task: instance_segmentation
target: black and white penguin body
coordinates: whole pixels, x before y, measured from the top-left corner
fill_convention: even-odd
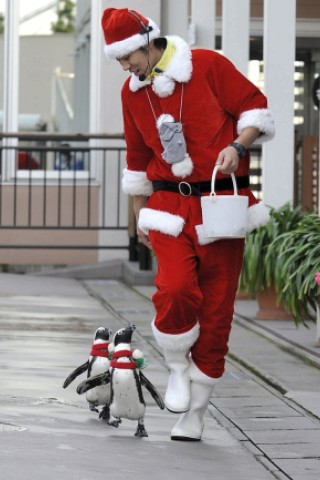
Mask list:
[[[142,386],[146,387],[160,408],[164,410],[164,404],[162,399],[156,389],[140,370],[146,364],[141,351],[137,349],[131,351],[131,341],[132,335],[136,327],[134,325],[130,325],[117,331],[114,337],[113,344],[113,352],[109,372],[89,378],[78,385],[77,392],[81,394],[98,385],[111,384],[110,413],[120,422],[122,418],[138,421],[138,425],[134,436],[143,437],[147,437],[148,435],[145,429],[144,420],[146,405],[143,395]]]
[[[112,334],[111,330],[98,328],[95,335],[95,339],[90,352],[89,363],[87,375],[88,378],[105,372],[109,369],[110,365],[109,352],[108,348],[110,335]],[[94,411],[98,411],[97,407],[103,405],[109,405],[110,401],[110,387],[107,385],[102,385],[92,389],[86,393],[86,398],[89,404],[89,408]]]
[[[132,334],[135,328],[131,325],[118,331],[114,338],[114,350],[110,366],[111,397],[110,404],[110,411],[117,419],[126,418],[132,420],[138,420],[144,418],[146,408],[146,404],[143,396],[139,372],[136,363],[136,359],[142,357],[141,351],[136,350],[132,351],[130,346]]]
[[[78,376],[86,371],[87,371],[87,378],[104,373],[109,370],[110,365],[109,352],[109,339],[112,332],[110,329],[104,327],[100,327],[96,330],[89,358],[85,363],[77,368],[68,376],[63,385],[64,389]],[[85,394],[91,411],[99,412],[97,407],[104,405],[98,417],[106,420],[111,426],[118,426],[119,422],[110,419],[110,413],[109,409],[110,399],[110,385],[100,385],[90,390]]]

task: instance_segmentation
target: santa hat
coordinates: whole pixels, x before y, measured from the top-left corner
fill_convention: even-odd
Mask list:
[[[150,19],[143,16],[137,12],[126,8],[122,9],[108,8],[103,13],[101,22],[106,44],[104,50],[107,56],[112,59],[121,58],[131,53],[148,44],[148,42],[160,36],[160,31],[156,24]]]

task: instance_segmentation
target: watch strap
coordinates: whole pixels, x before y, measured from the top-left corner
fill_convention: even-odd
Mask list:
[[[241,144],[236,142],[232,142],[228,145],[235,148],[238,154],[239,158],[243,158],[245,156],[246,152],[246,148]]]

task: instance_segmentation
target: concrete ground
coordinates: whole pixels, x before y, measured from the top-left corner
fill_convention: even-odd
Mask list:
[[[149,361],[144,373],[164,395],[168,374],[161,351],[154,342],[150,326],[154,313],[151,301],[153,286],[127,286],[118,279],[93,277],[77,279],[45,275],[0,274],[0,354],[1,376],[0,411],[0,441],[1,479],[63,480],[142,479],[146,478],[188,480],[212,478],[219,480],[269,480],[273,479],[320,480],[320,349],[314,346],[314,326],[297,328],[288,320],[259,321],[255,319],[255,302],[245,300],[237,301],[226,374],[216,386],[207,412],[203,441],[195,443],[172,442],[170,432],[177,419],[176,415],[159,409],[147,391],[145,395],[147,406],[145,422],[149,437],[141,439],[135,437],[136,422],[124,420],[117,430],[99,419],[96,413],[89,411],[85,397],[76,394],[76,386],[84,378],[84,374],[64,390],[61,385],[72,370],[87,360],[95,328],[105,325],[114,331],[130,322],[137,325],[132,347],[141,349]]]

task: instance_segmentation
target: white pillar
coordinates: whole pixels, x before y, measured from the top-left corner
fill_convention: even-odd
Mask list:
[[[234,65],[246,76],[248,72],[249,52],[249,35],[250,13],[250,0],[243,0],[239,1],[229,0],[223,0],[222,9],[222,46],[223,54],[234,63]]]
[[[104,9],[103,2],[91,2],[90,43],[90,100],[89,123],[89,129],[90,133],[96,133],[100,131],[100,109],[102,108],[100,95],[101,93],[101,84],[103,80],[101,73],[101,68],[103,60],[103,36],[101,26],[100,28],[102,13]]]
[[[162,14],[162,24],[161,33],[165,35],[177,35],[188,41],[189,14],[188,8],[189,0],[162,0],[161,4]]]
[[[264,70],[265,92],[269,101],[269,106],[274,115],[276,134],[274,140],[263,145],[263,202],[277,209],[287,202],[293,202],[294,194],[294,73],[295,47],[296,2],[291,0],[264,0]]]
[[[201,0],[201,8],[199,8],[199,0],[192,0],[191,19],[191,23],[195,29],[195,46],[198,47],[210,49],[215,49],[215,29],[216,7],[216,0]]]
[[[17,132],[18,128],[19,67],[19,0],[6,0],[5,8],[4,57],[4,82],[3,105],[3,132]],[[8,180],[14,174],[14,164],[17,153],[13,150],[7,150],[4,148],[2,159],[2,176],[3,180]],[[17,143],[17,139],[3,139],[3,147],[16,147]]]

